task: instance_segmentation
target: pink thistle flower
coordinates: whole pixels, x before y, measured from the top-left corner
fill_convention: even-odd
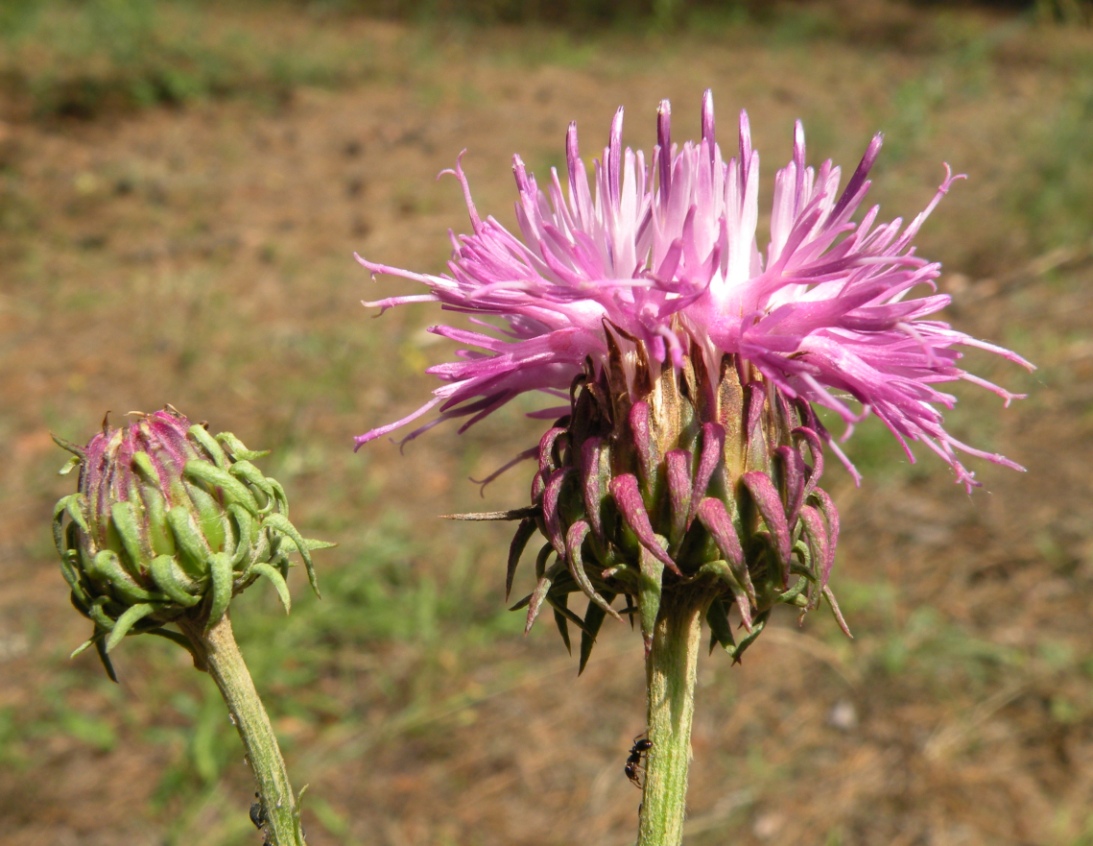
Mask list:
[[[436,300],[447,310],[468,313],[476,329],[436,326],[431,331],[465,345],[457,361],[429,368],[443,383],[417,412],[357,437],[357,447],[437,410],[437,416],[409,432],[403,443],[445,420],[462,420],[463,431],[522,393],[537,391],[551,398],[533,417],[557,420],[526,457],[538,458],[529,508],[484,517],[520,520],[509,554],[507,588],[527,544],[537,530],[545,541],[536,558],[536,589],[515,607],[528,607],[527,627],[548,604],[568,646],[568,621],[580,625],[582,668],[605,616],[621,616],[612,603],[624,596],[623,613],[639,616],[647,650],[651,650],[658,616],[690,608],[704,612],[713,637],[737,660],[779,602],[809,611],[825,598],[846,631],[828,583],[840,527],[834,503],[819,486],[825,444],[859,477],[814,413],[826,406],[852,427],[870,412],[882,420],[914,461],[909,442],[919,441],[942,457],[969,491],[977,482],[960,460],[961,452],[1020,470],[1011,460],[964,444],[945,431],[942,411],[956,400],[936,386],[962,380],[982,385],[1008,402],[1018,396],[960,369],[961,347],[978,347],[1030,368],[1021,357],[928,319],[950,301],[933,286],[940,266],[915,255],[913,237],[955,180],[950,170],[927,208],[905,227],[900,219],[880,224],[875,206],[855,222],[882,139],[877,135],[841,193],[839,169],[827,161],[817,171],[806,166],[803,129],[796,125],[792,160],[776,175],[769,243],[762,254],[757,245],[759,170],[746,116],[741,114],[737,156],[726,162],[717,143],[710,92],[703,100],[701,141],[673,147],[667,101],[658,110],[658,143],[649,157],[621,146],[622,110],[617,113],[591,189],[572,125],[567,136],[567,190],[555,170],[544,190],[515,157],[519,238],[492,218],[480,219],[459,161],[453,172],[464,190],[473,232],[453,238],[449,275],[423,275],[357,258],[368,270],[420,281],[430,292],[365,303],[379,308]],[[590,601],[583,620],[569,609],[569,595],[580,592]],[[728,618],[734,607],[748,635],[737,644]],[[921,285],[930,291],[924,298],[907,299]]]
[[[880,418],[914,461],[909,442],[921,442],[947,462],[968,490],[978,484],[959,458],[961,453],[1020,470],[1018,463],[961,442],[945,430],[942,410],[957,400],[937,386],[964,380],[989,389],[1008,403],[1019,396],[960,369],[961,347],[982,348],[1032,370],[1031,364],[1013,352],[973,338],[929,317],[948,305],[949,297],[935,291],[940,265],[917,256],[912,242],[923,223],[957,179],[949,170],[929,205],[905,227],[900,218],[880,224],[876,205],[856,223],[852,219],[865,197],[882,139],[875,136],[841,194],[840,169],[827,160],[818,170],[806,166],[803,127],[796,123],[792,160],[776,174],[766,254],[758,248],[759,159],[752,147],[747,116],[741,112],[737,155],[726,162],[716,139],[711,93],[703,98],[701,140],[676,147],[670,140],[670,105],[663,101],[658,112],[658,142],[649,157],[621,146],[622,108],[616,113],[602,161],[594,163],[594,192],[579,154],[575,124],[567,131],[567,186],[554,170],[544,190],[515,156],[519,236],[477,213],[460,162],[452,172],[463,187],[473,232],[453,237],[449,276],[421,274],[357,258],[368,270],[422,282],[431,292],[364,303],[383,309],[412,302],[437,301],[446,309],[470,314],[475,330],[439,324],[429,331],[467,346],[455,361],[428,369],[444,383],[415,413],[356,437],[356,447],[421,418],[436,407],[440,415],[404,436],[405,443],[444,420],[462,419],[461,432],[521,394],[538,390],[552,399],[535,417],[555,417],[568,409],[558,404],[588,361],[597,373],[607,365],[611,333],[641,341],[653,360],[681,368],[685,355],[698,354],[715,377],[723,355],[740,356],[785,396],[834,410],[851,427],[871,413]],[[823,437],[858,481],[853,465],[824,431]],[[926,297],[906,299],[919,286],[929,289]],[[500,317],[503,327],[487,322],[484,317]]]

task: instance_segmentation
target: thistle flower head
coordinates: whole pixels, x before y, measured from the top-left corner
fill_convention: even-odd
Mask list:
[[[212,625],[226,612],[231,598],[261,577],[273,584],[287,612],[291,604],[285,580],[290,564],[288,553],[294,549],[302,555],[312,587],[318,591],[309,551],[329,545],[304,539],[289,521],[285,493],[277,481],[263,475],[252,462],[266,453],[250,451],[230,432],[212,436],[202,424],[194,424],[171,407],[149,414],[134,413],[129,425],[118,430],[107,425],[83,447],[57,440],[74,455],[64,472],[79,466],[78,491],[56,503],[53,525],[54,537],[74,606],[95,623],[94,635],[76,653],[95,644],[111,677],[113,672],[106,654],[127,634],[146,632],[162,635],[185,644],[185,639],[163,627],[184,616]]]
[[[365,303],[383,308],[419,301],[437,301],[448,310],[472,314],[476,330],[440,325],[430,331],[468,346],[454,362],[429,368],[444,384],[415,413],[357,437],[358,446],[439,409],[439,416],[406,435],[410,440],[442,420],[463,419],[463,430],[522,393],[537,391],[561,398],[589,359],[597,372],[606,366],[613,329],[641,341],[652,360],[680,367],[688,352],[703,356],[709,374],[717,374],[723,354],[741,356],[784,395],[832,409],[851,425],[871,413],[880,418],[913,458],[908,442],[921,442],[951,465],[957,480],[970,488],[977,483],[959,455],[972,455],[1019,470],[1014,462],[960,442],[944,429],[942,411],[956,401],[937,386],[963,380],[988,388],[1008,402],[1017,396],[960,369],[961,347],[983,348],[1030,368],[1017,354],[978,340],[930,318],[950,301],[933,287],[941,266],[916,255],[912,239],[957,178],[949,172],[926,208],[905,226],[900,218],[879,223],[879,207],[869,208],[858,222],[852,221],[870,186],[868,176],[882,145],[878,134],[841,192],[841,171],[828,160],[816,170],[806,165],[803,127],[795,126],[792,160],[775,175],[769,242],[762,253],[756,239],[759,210],[759,157],[752,148],[747,114],[741,113],[736,155],[726,161],[717,140],[710,92],[703,99],[701,141],[672,145],[668,102],[658,111],[658,142],[649,156],[621,147],[622,110],[617,111],[601,161],[595,162],[592,185],[579,154],[575,124],[567,132],[567,185],[555,171],[542,189],[517,155],[514,159],[519,237],[476,211],[460,164],[452,171],[465,190],[472,233],[454,237],[448,276],[420,274],[357,258],[371,272],[397,275],[423,283],[430,292]],[[547,418],[558,410],[555,403],[540,413]],[[920,286],[929,295],[907,299]]]
[[[726,161],[717,140],[710,92],[703,99],[700,141],[673,145],[668,102],[658,111],[657,144],[649,155],[621,147],[622,110],[616,114],[603,155],[589,175],[580,157],[575,125],[567,133],[565,183],[555,170],[543,187],[515,157],[518,235],[477,213],[460,163],[452,170],[465,192],[472,232],[454,237],[448,275],[420,274],[357,258],[367,269],[423,282],[429,292],[365,303],[383,308],[424,300],[471,315],[473,330],[440,324],[430,330],[466,346],[455,361],[429,369],[443,383],[417,412],[357,437],[357,446],[437,412],[403,438],[409,441],[443,420],[462,420],[461,432],[520,394],[537,391],[550,398],[533,416],[559,420],[532,454],[540,463],[532,490],[533,510],[518,529],[510,569],[537,527],[547,540],[537,564],[537,589],[528,599],[530,621],[546,601],[560,620],[578,621],[587,637],[620,594],[638,610],[648,635],[661,591],[699,585],[719,620],[710,620],[716,638],[728,646],[724,613],[734,605],[750,631],[777,600],[812,607],[825,588],[839,524],[829,498],[817,487],[826,447],[856,476],[856,470],[815,417],[816,406],[831,409],[851,427],[869,413],[880,418],[914,461],[909,442],[920,442],[943,458],[969,491],[977,483],[961,458],[968,454],[1020,470],[1013,461],[960,442],[944,429],[942,411],[956,401],[938,386],[964,380],[988,388],[1008,402],[1017,396],[961,369],[962,347],[981,348],[1028,367],[1022,358],[929,318],[949,303],[933,286],[941,266],[916,255],[912,239],[957,178],[949,171],[928,206],[910,222],[881,222],[874,206],[856,220],[882,140],[876,135],[845,187],[830,160],[816,169],[806,165],[803,129],[796,124],[791,161],[775,175],[768,244],[758,248],[759,162],[742,112],[735,154]],[[573,617],[563,598],[578,589],[592,600],[585,620]]]

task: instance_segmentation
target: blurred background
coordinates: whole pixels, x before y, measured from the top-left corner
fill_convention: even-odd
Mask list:
[[[1027,475],[979,464],[983,488],[969,498],[931,454],[912,466],[876,420],[859,427],[846,448],[866,477],[859,489],[833,460],[824,479],[844,518],[834,585],[856,639],[845,639],[828,614],[779,618],[736,667],[720,653],[701,660],[687,844],[1093,845],[1093,529],[1089,456],[1093,441],[1093,38],[1083,0],[999,3],[851,2],[575,2],[336,0],[292,3],[0,0],[0,841],[17,846],[261,843],[246,814],[255,788],[213,684],[165,640],[130,638],[114,654],[121,683],[109,683],[93,654],[67,658],[92,628],[70,608],[49,532],[52,504],[75,484],[49,434],[84,443],[104,418],[170,404],[271,454],[263,468],[288,488],[296,525],[339,546],[316,557],[325,598],[317,601],[294,573],[295,609],[284,618],[271,591],[251,591],[232,606],[236,629],[304,797],[308,843],[401,846],[547,846],[633,843],[639,795],[622,772],[631,739],[645,728],[640,637],[623,626],[606,627],[582,677],[548,621],[523,637],[523,614],[505,611],[506,525],[444,522],[438,514],[525,505],[531,473],[520,465],[481,492],[474,482],[537,440],[543,426],[509,408],[461,436],[441,427],[400,450],[385,439],[352,453],[352,436],[414,410],[436,385],[421,372],[453,351],[425,330],[439,312],[415,305],[377,318],[358,302],[409,290],[395,279],[370,280],[351,255],[436,273],[448,258],[447,228],[466,231],[466,212],[455,180],[434,178],[462,151],[479,212],[512,222],[512,153],[541,175],[564,161],[564,130],[578,120],[586,162],[601,153],[615,108],[626,106],[625,144],[650,149],[658,101],[672,99],[675,139],[698,136],[701,92],[713,88],[723,145],[731,148],[737,112],[746,107],[762,162],[764,215],[777,169],[790,159],[793,119],[804,120],[812,165],[831,157],[849,173],[876,130],[887,135],[871,195],[885,218],[918,214],[943,178],[943,161],[971,178],[956,185],[921,232],[919,254],[945,262],[940,288],[954,297],[946,318],[971,334],[1017,350],[1040,367],[1035,374],[974,354],[968,368],[1030,397],[1007,410],[984,390],[964,391],[949,424],[957,436],[1026,464]],[[531,588],[521,571],[514,599]]]

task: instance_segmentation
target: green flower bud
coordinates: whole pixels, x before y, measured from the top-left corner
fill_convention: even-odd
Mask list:
[[[213,435],[169,406],[151,414],[138,413],[127,427],[117,430],[106,425],[84,448],[56,439],[59,445],[75,454],[63,472],[80,467],[78,492],[60,499],[54,510],[53,533],[74,606],[95,623],[93,636],[72,654],[95,645],[110,676],[115,678],[107,654],[126,634],[154,633],[188,646],[187,638],[163,627],[184,617],[208,627],[222,618],[234,596],[262,577],[274,587],[287,613],[291,608],[286,579],[293,549],[301,554],[312,588],[319,594],[310,551],[331,545],[303,538],[288,519],[288,506],[281,484],[263,475],[251,461],[267,453],[248,450],[232,433]]]

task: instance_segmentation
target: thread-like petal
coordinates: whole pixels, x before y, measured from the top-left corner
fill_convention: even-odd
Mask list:
[[[477,213],[459,160],[452,171],[463,193],[470,218],[470,233],[452,236],[453,251],[446,275],[423,274],[357,258],[370,272],[400,276],[426,286],[427,293],[383,298],[369,304],[383,309],[432,299],[479,322],[475,332],[442,325],[433,330],[466,346],[455,361],[429,369],[444,384],[415,412],[357,437],[357,446],[407,425],[438,409],[440,415],[412,430],[403,443],[445,420],[462,419],[461,432],[524,392],[544,392],[554,401],[590,363],[597,373],[610,366],[612,343],[606,325],[660,363],[679,368],[689,354],[705,356],[707,373],[716,374],[725,355],[739,358],[782,394],[834,410],[850,426],[868,414],[878,416],[907,450],[918,441],[951,465],[958,483],[977,485],[961,454],[1020,469],[1013,461],[963,443],[945,431],[942,412],[955,402],[940,386],[962,380],[992,390],[1007,403],[1017,396],[960,368],[961,347],[981,348],[1031,369],[1023,358],[931,319],[949,300],[931,291],[941,267],[914,254],[913,237],[960,176],[946,168],[944,179],[925,209],[904,226],[900,218],[883,223],[876,207],[854,220],[865,199],[883,139],[875,135],[841,193],[839,168],[827,161],[817,169],[807,165],[804,133],[800,123],[794,126],[791,161],[775,175],[768,243],[764,252],[758,247],[759,167],[746,114],[740,115],[736,155],[726,161],[717,145],[712,96],[703,96],[700,142],[672,143],[670,105],[661,102],[657,115],[657,144],[649,156],[622,147],[622,110],[614,116],[603,157],[590,174],[580,157],[575,125],[566,134],[566,178],[552,172],[544,191],[518,157],[514,158],[518,235]],[[815,430],[858,479],[855,470],[825,431]],[[928,295],[914,300],[907,295],[924,287]]]

